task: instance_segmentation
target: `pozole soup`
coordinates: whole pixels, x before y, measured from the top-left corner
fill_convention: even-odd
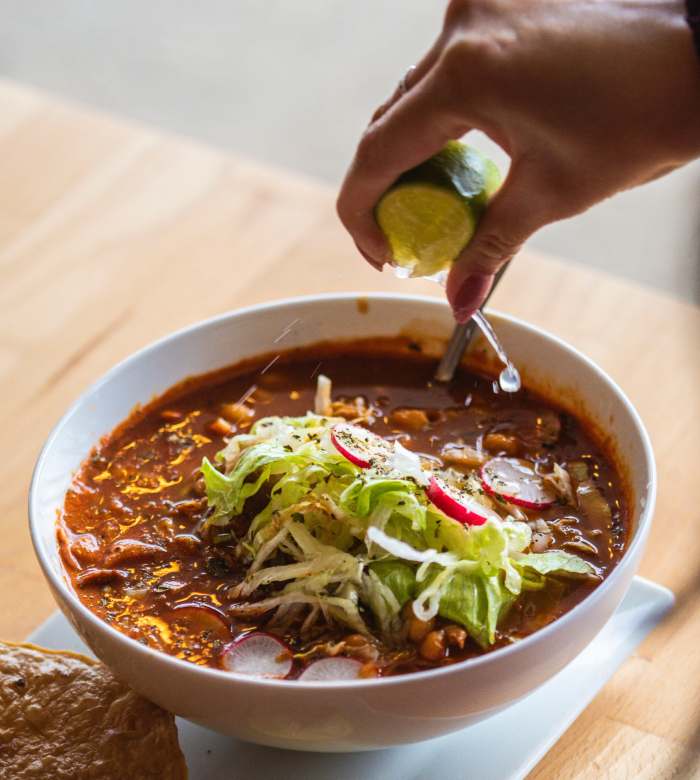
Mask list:
[[[140,642],[193,663],[256,676],[311,680],[387,676],[453,664],[519,640],[573,608],[607,576],[623,554],[629,537],[628,510],[620,477],[607,450],[588,424],[526,389],[511,395],[501,391],[491,377],[462,368],[447,386],[432,383],[435,364],[417,345],[400,340],[319,345],[264,358],[184,382],[130,417],[95,449],[74,479],[57,528],[62,558],[79,599],[100,618]]]

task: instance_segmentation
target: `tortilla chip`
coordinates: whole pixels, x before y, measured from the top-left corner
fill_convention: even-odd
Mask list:
[[[186,764],[179,746],[174,717],[116,680],[106,667],[91,659],[68,651],[53,651],[31,645],[0,642],[0,777],[15,780],[150,780],[184,780],[187,776]]]

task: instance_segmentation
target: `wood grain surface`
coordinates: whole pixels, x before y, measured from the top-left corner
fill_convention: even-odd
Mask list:
[[[0,513],[0,637],[21,640],[55,607],[34,559],[27,530],[26,495],[34,461],[50,428],[76,396],[114,363],[154,339],[194,321],[242,305],[298,294],[346,290],[398,290],[439,295],[435,285],[378,274],[363,263],[335,217],[332,192],[311,180],[227,156],[200,145],[92,113],[7,82],[0,82],[0,383],[2,443]],[[558,260],[522,253],[493,297],[493,307],[526,319],[561,336],[596,360],[626,391],[649,427],[659,464],[660,488],[655,523],[641,573],[675,591],[678,607],[625,664],[531,775],[535,778],[687,778],[700,773],[700,310],[647,289]]]

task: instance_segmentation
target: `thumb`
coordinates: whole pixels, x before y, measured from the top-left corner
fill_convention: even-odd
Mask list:
[[[456,320],[465,323],[481,305],[492,288],[495,273],[517,253],[526,239],[546,222],[537,198],[536,178],[525,163],[514,163],[505,182],[489,204],[481,219],[474,235],[450,271],[446,287],[447,296]]]

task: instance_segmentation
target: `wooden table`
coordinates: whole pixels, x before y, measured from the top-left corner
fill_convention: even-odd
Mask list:
[[[21,640],[55,607],[34,558],[26,528],[26,493],[34,460],[49,430],[70,403],[88,384],[131,351],[183,325],[241,305],[297,294],[346,290],[398,290],[436,295],[439,291],[430,283],[401,281],[375,272],[361,262],[335,217],[332,191],[302,177],[229,157],[187,140],[173,138],[71,106],[10,83],[0,81],[0,318],[0,417],[2,436],[0,519],[0,636]],[[624,387],[649,427],[659,461],[660,491],[655,524],[641,573],[675,590],[678,607],[610,681],[531,776],[535,778],[628,777],[689,777],[700,772],[700,563],[700,310],[642,287],[552,259],[523,252],[493,298],[494,306],[555,332],[587,353]]]

